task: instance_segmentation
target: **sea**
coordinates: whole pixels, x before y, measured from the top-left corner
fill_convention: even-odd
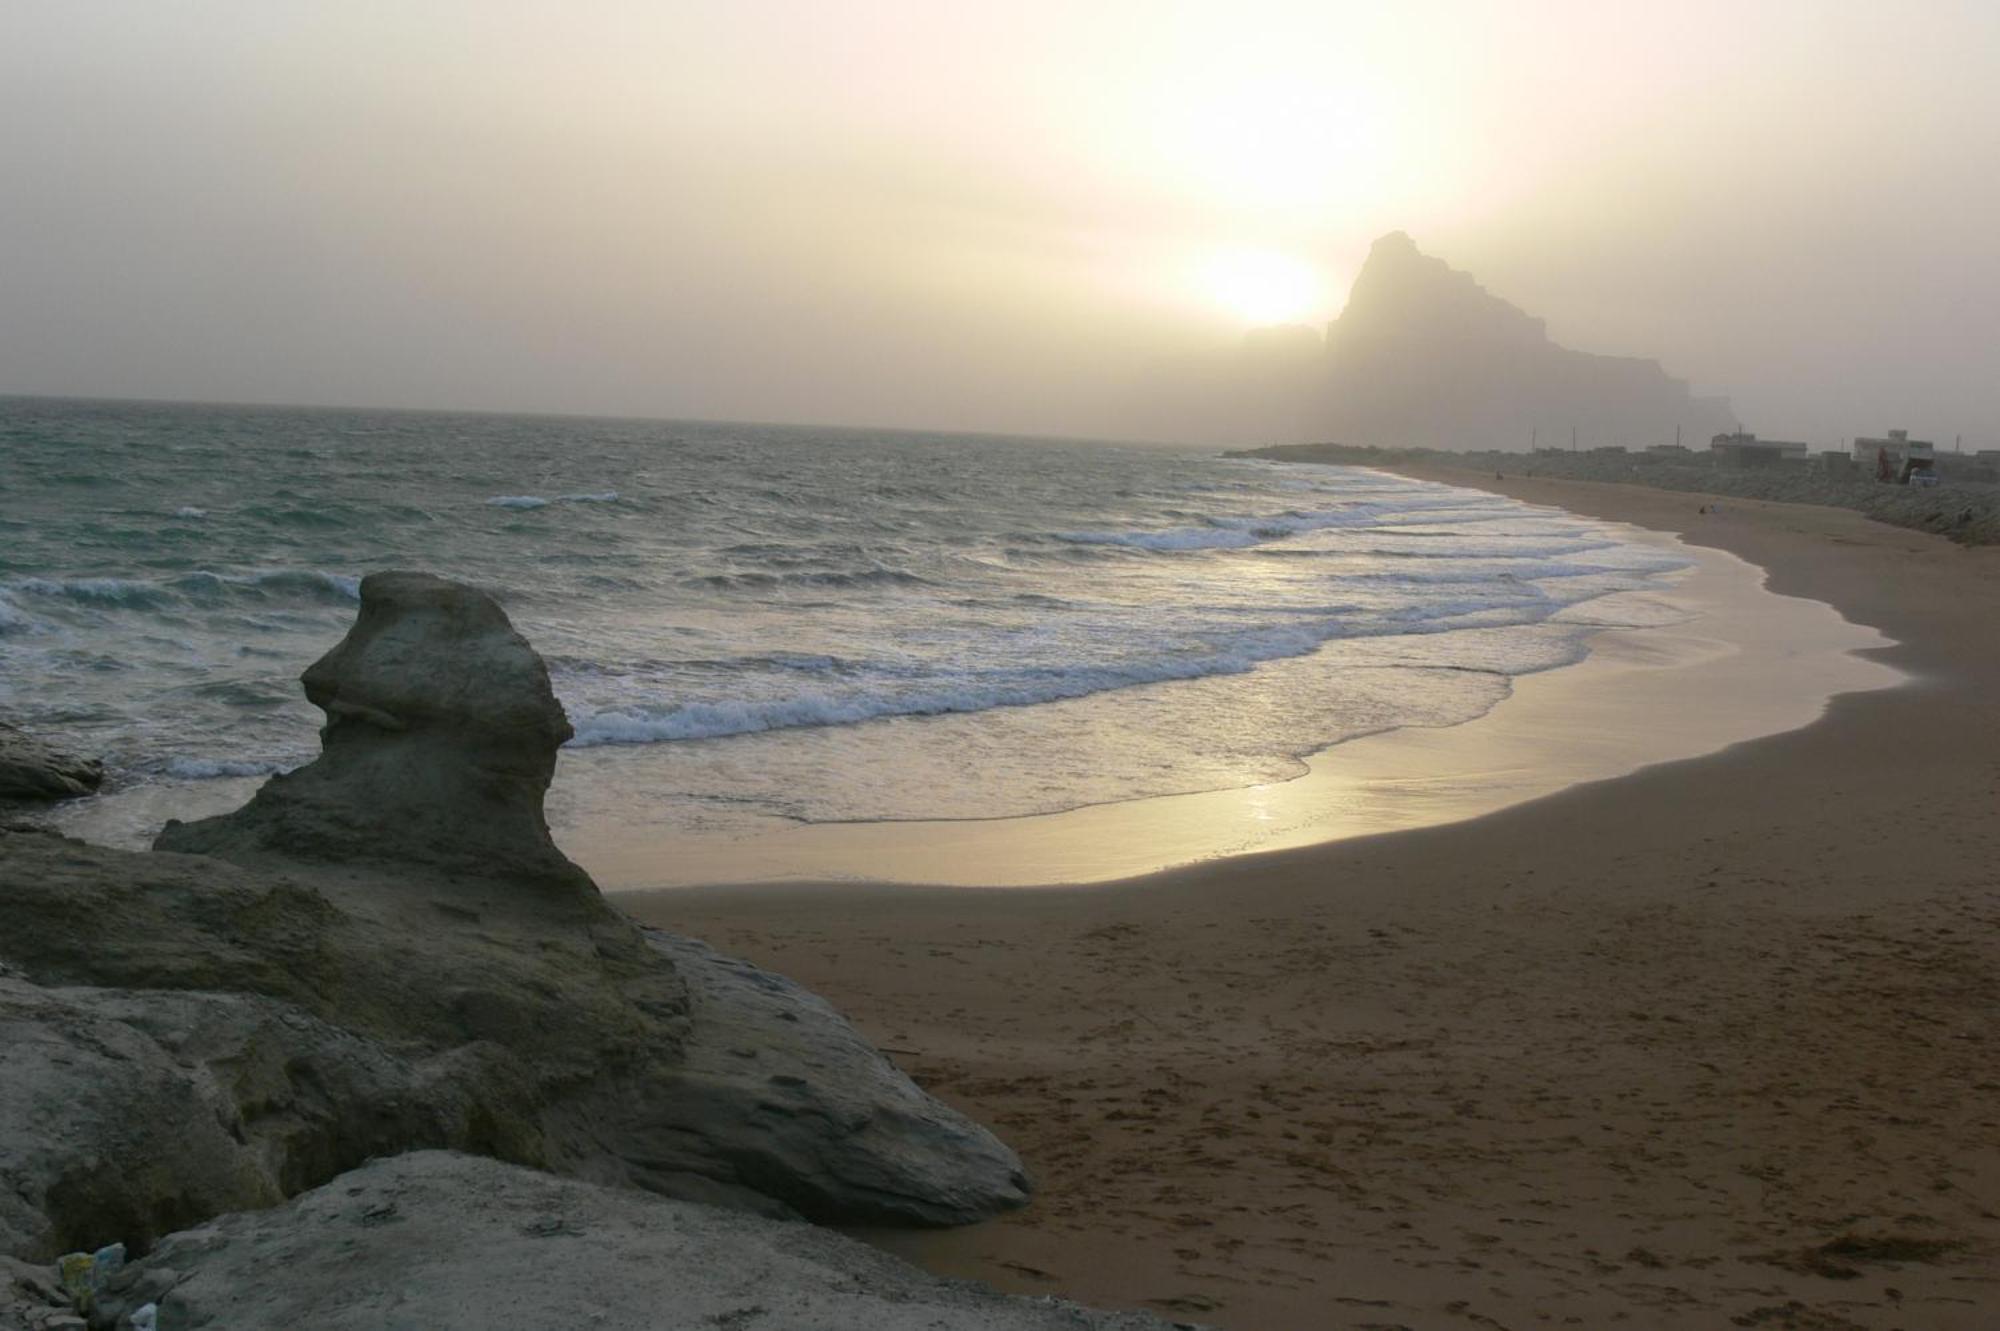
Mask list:
[[[575,730],[550,803],[557,837],[610,817],[674,835],[728,837],[795,823],[1018,817],[1110,802],[1287,780],[1317,751],[1363,734],[1464,723],[1501,703],[1518,677],[1580,661],[1603,628],[1657,626],[1687,617],[1669,593],[1682,556],[1612,525],[1487,494],[1355,468],[1272,463],[1190,448],[936,432],[582,418],[0,399],[0,715],[107,762],[107,802],[130,813],[90,821],[100,840],[143,845],[167,814],[210,811],[206,787],[282,771],[313,758],[320,719],[297,679],[353,622],[361,577],[379,569],[423,569],[487,589],[543,656]]]

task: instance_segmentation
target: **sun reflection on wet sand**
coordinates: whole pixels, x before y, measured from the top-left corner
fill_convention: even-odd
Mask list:
[[[1021,818],[791,826],[747,838],[698,838],[636,834],[628,827],[579,825],[561,835],[566,849],[608,889],[781,880],[860,880],[1020,888],[1111,881],[1200,861],[1461,821],[1563,790],[1810,724],[1836,694],[1893,686],[1905,676],[1857,653],[1890,643],[1875,630],[1851,624],[1825,603],[1769,593],[1758,568],[1723,552],[1683,546],[1671,536],[1632,530],[1633,538],[1674,545],[1694,561],[1671,594],[1697,614],[1673,627],[1605,630],[1583,663],[1516,679],[1512,696],[1475,722],[1435,729],[1409,728],[1350,740],[1312,756],[1308,775],[1281,783],[1118,803]]]

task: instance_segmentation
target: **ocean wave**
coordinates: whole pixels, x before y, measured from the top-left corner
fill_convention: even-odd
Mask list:
[[[34,621],[24,612],[4,596],[0,596],[0,633],[24,630],[30,627]]]
[[[225,574],[204,570],[198,570],[174,579],[171,585],[185,593],[207,596],[226,589],[248,589],[300,593],[313,597],[353,602],[360,598],[360,576],[306,569],[265,569],[243,574]]]
[[[274,592],[338,602],[358,602],[360,577],[310,569],[264,569],[242,574],[225,574],[202,569],[163,582],[110,576],[61,578],[30,577],[13,581],[6,588],[13,593],[62,601],[95,609],[138,610],[160,609],[179,603],[201,603],[232,592]],[[6,611],[0,609],[0,627],[6,626]]]
[[[206,510],[191,505],[181,507],[176,510],[174,516],[183,519],[201,519],[207,516]]]
[[[861,571],[769,572],[756,571],[700,575],[683,580],[685,585],[721,590],[766,590],[797,586],[819,588],[860,588],[885,586],[914,587],[931,585],[928,579],[899,569],[870,569]]]
[[[31,595],[100,607],[149,608],[163,604],[171,597],[166,589],[155,583],[114,577],[47,578],[31,577],[18,580],[11,584],[14,590]]]
[[[1268,514],[1197,514],[1169,511],[1168,517],[1198,517],[1199,525],[1152,530],[1083,530],[1054,533],[1057,540],[1076,545],[1109,545],[1163,552],[1245,548],[1314,532],[1339,528],[1393,528],[1402,524],[1452,524],[1486,522],[1517,515],[1513,506],[1488,505],[1453,495],[1425,496],[1398,495],[1391,500],[1354,502],[1322,509],[1294,509]]]
[[[517,510],[533,510],[549,506],[554,503],[573,503],[606,504],[619,502],[619,492],[613,491],[560,494],[553,499],[535,495],[499,495],[488,498],[485,502],[488,506]]]
[[[866,662],[826,653],[771,651],[713,657],[677,657],[670,659],[648,658],[608,661],[573,654],[551,653],[544,657],[560,693],[573,684],[587,685],[590,681],[664,675],[680,676],[689,672],[720,678],[738,678],[742,672],[784,672],[809,675],[858,676],[867,673],[871,666]]]
[[[1249,629],[1206,651],[1174,651],[1120,663],[970,672],[939,676],[926,686],[865,689],[836,693],[816,691],[759,699],[654,703],[644,699],[594,710],[570,704],[574,748],[720,738],[769,731],[842,725],[900,716],[931,716],[1060,702],[1137,686],[1247,673],[1268,661],[1308,655],[1335,640],[1438,632],[1499,617],[1502,624],[1541,621],[1562,605],[1523,585],[1508,599],[1485,597],[1435,601],[1417,615],[1371,619],[1351,605],[1314,607],[1314,618]]]
[[[1512,540],[1496,539],[1481,545],[1464,538],[1426,547],[1427,533],[1369,533],[1357,543],[1330,545],[1264,547],[1253,552],[1259,557],[1276,559],[1453,561],[1549,559],[1620,549],[1617,541],[1581,539],[1567,541],[1529,536]],[[1401,547],[1396,542],[1407,536],[1423,538]]]
[[[354,523],[353,511],[342,506],[316,506],[304,503],[294,505],[272,504],[256,504],[241,510],[243,517],[283,528],[304,528],[318,530],[329,530],[348,526]]]
[[[201,780],[271,776],[291,769],[289,765],[267,761],[195,758],[187,757],[175,757],[167,760],[160,768],[161,775],[183,780]]]
[[[1477,561],[1439,566],[1433,561],[1393,568],[1344,571],[1336,575],[1339,581],[1418,586],[1475,585],[1502,582],[1519,583],[1630,574],[1630,569],[1553,560],[1518,560]]]
[[[1258,544],[1261,538],[1252,532],[1211,527],[1128,532],[1102,531],[1076,531],[1056,533],[1057,540],[1076,545],[1107,545],[1155,551],[1181,551],[1207,549],[1242,548]]]

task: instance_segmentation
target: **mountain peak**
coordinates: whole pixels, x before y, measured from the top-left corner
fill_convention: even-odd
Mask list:
[[[1298,329],[1273,329],[1248,337],[1223,360],[1177,364],[1155,389],[1156,434],[1181,437],[1319,439],[1398,446],[1522,448],[1539,439],[1577,438],[1596,443],[1645,445],[1688,432],[1698,438],[1731,425],[1727,399],[1694,395],[1652,359],[1589,354],[1551,341],[1543,321],[1488,291],[1470,274],[1424,252],[1400,229],[1375,239],[1339,318],[1329,326],[1322,346]]]
[[[1396,230],[1377,239],[1353,285],[1348,304],[1330,332],[1336,341],[1394,339],[1507,341],[1537,343],[1546,341],[1545,325],[1509,302],[1487,292],[1471,275],[1421,251],[1407,233]]]

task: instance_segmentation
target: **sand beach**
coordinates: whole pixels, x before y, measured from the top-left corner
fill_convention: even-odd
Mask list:
[[[1230,858],[1115,883],[1036,891],[837,884],[687,888],[619,894],[626,910],[787,974],[827,996],[930,1091],[1000,1131],[1039,1184],[1027,1209],[962,1231],[873,1236],[934,1271],[1232,1328],[1535,1326],[1986,1328],[2000,1309],[2000,818],[2000,555],[1830,509],[1739,501],[1575,481],[1479,478],[1444,469],[1428,477],[1677,535],[1761,567],[1773,592],[1821,601],[1894,642],[1868,654],[1909,681],[1836,697],[1817,721],[1712,753],[1570,787],[1465,821]]]
[[[2000,1331],[2000,186],[1967,161],[2000,137],[2000,4],[1009,4],[200,4],[18,4],[0,47],[0,293],[0,1331],[1649,1331]]]

